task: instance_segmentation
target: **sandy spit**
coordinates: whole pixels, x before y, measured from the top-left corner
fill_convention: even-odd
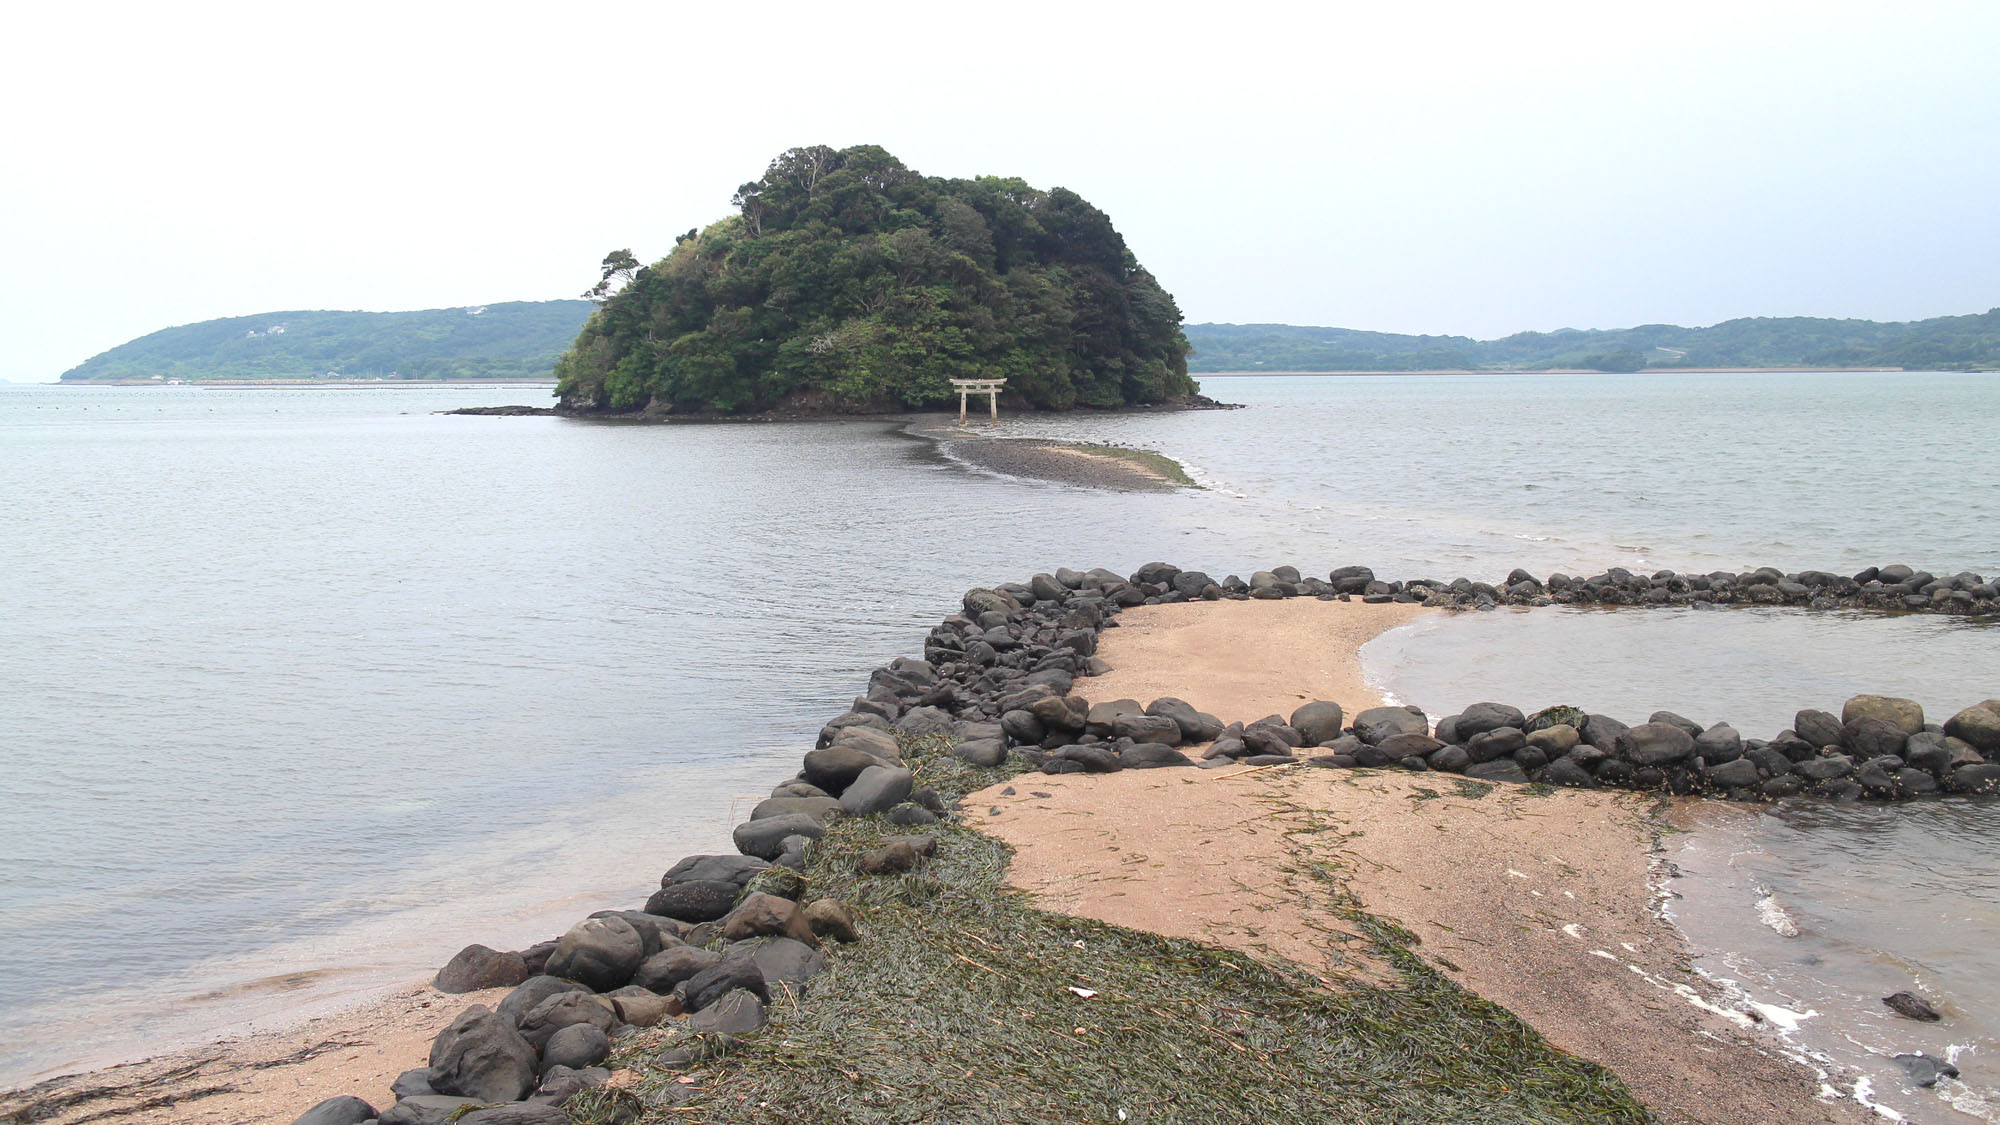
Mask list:
[[[1152,770],[1102,776],[1030,774],[966,798],[967,820],[1017,849],[1009,878],[1050,909],[1295,962],[1336,988],[1382,979],[1387,968],[1330,908],[1327,873],[1340,894],[1416,935],[1418,954],[1466,988],[1509,1009],[1557,1046],[1611,1068],[1666,1121],[1717,1123],[1848,1121],[1864,1116],[1850,1104],[1821,1102],[1813,1074],[1775,1055],[1735,1020],[1702,1007],[1719,1001],[1688,968],[1686,945],[1656,909],[1657,802],[1639,794],[1481,786],[1447,774],[1234,767],[1218,771]],[[1382,703],[1362,680],[1356,650],[1365,641],[1423,611],[1403,606],[1287,600],[1182,604],[1129,610],[1099,644],[1112,674],[1078,682],[1077,691],[1094,700],[1177,696],[1228,721],[1284,714],[1308,698],[1331,698],[1351,710]]]

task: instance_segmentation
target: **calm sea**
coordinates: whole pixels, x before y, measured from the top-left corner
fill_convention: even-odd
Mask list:
[[[0,790],[0,1083],[73,1068],[330,1005],[424,974],[469,940],[510,947],[551,935],[582,911],[640,898],[667,863],[690,850],[727,848],[727,831],[887,657],[908,653],[965,588],[1065,565],[1128,570],[1155,558],[1226,574],[1289,562],[1311,571],[1356,561],[1393,574],[1497,578],[1509,569],[1922,566],[2000,572],[2000,380],[1929,375],[1211,379],[1205,389],[1245,411],[1004,421],[1002,430],[1161,448],[1188,463],[1206,491],[1117,496],[972,472],[881,423],[643,427],[433,414],[456,406],[547,401],[546,388],[285,389],[0,387],[0,745],[8,764]],[[1370,653],[1385,686],[1440,713],[1458,700],[1560,698],[1619,713],[1665,706],[1766,736],[1800,706],[1835,706],[1854,685],[1906,691],[1935,708],[2000,694],[2000,634],[1936,623],[1712,613],[1628,616],[1483,614],[1391,639]],[[1867,810],[1831,810],[1817,834],[1736,826],[1694,835],[1816,857],[1873,831]],[[1914,817],[1898,853],[1908,865],[1976,864],[2000,829],[1970,813],[1930,832]],[[1948,995],[2000,999],[1970,960],[1924,981]],[[1985,1031],[1958,1062],[1979,1089],[2000,1086],[1996,1041]],[[1664,660],[1633,695],[1603,686],[1605,668],[1649,652]],[[1733,952],[1745,923],[1724,903],[1705,941]],[[2000,927],[1986,915],[1953,924],[1968,945],[1995,945]],[[1960,899],[1986,890],[1912,883],[1905,896]],[[1566,680],[1507,678],[1529,662],[1565,669]],[[1837,882],[1793,894],[1848,910]],[[1744,989],[1776,988],[1733,966]]]

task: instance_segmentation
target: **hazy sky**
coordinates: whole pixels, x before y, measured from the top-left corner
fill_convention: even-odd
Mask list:
[[[47,380],[98,351],[169,324],[296,308],[404,309],[577,295],[609,248],[661,257],[677,232],[723,217],[733,191],[788,146],[877,143],[926,175],[1010,174],[1075,190],[1105,210],[1192,321],[1279,322],[1488,337],[1524,330],[1802,314],[1897,319],[1983,311],[2000,303],[2000,3],[1211,5],[676,4],[189,3],[21,6],[9,16],[0,73],[0,379]]]

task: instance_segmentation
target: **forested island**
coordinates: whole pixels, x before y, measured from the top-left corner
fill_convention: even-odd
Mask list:
[[[1195,350],[1189,370],[1203,373],[1256,371],[1587,370],[1619,372],[1695,368],[1899,368],[1911,370],[1972,370],[2000,368],[2000,308],[1982,314],[1941,317],[1902,323],[1801,317],[1737,319],[1698,329],[1656,323],[1628,329],[1525,332],[1486,342],[1462,336],[1405,335],[1334,328],[1265,324],[1195,324],[1185,330]]]
[[[608,256],[596,295],[603,303],[556,366],[563,408],[578,413],[731,414],[772,409],[840,413],[898,410],[945,403],[952,378],[1005,378],[1006,401],[1043,410],[1158,403],[1193,393],[1179,308],[1137,259],[1104,213],[1067,188],[1041,190],[1013,177],[935,178],[914,172],[878,146],[790,149],[735,194],[736,214],[681,235],[668,257],[644,267],[626,250]]]
[[[404,312],[284,311],[213,320],[157,331],[94,356],[60,376],[63,382],[350,380],[549,380],[555,362],[595,307],[585,299],[536,302],[516,302]]]

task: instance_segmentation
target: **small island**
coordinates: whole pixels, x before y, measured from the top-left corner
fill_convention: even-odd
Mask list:
[[[588,294],[603,302],[555,367],[564,410],[583,415],[864,414],[941,407],[953,396],[951,379],[1005,379],[1004,407],[1060,410],[1158,404],[1194,394],[1180,309],[1126,245],[1106,214],[1067,188],[1041,190],[1013,177],[939,178],[920,175],[877,146],[790,149],[733,197],[738,213],[682,235],[666,258],[645,267],[626,249],[605,257],[601,282]]]

